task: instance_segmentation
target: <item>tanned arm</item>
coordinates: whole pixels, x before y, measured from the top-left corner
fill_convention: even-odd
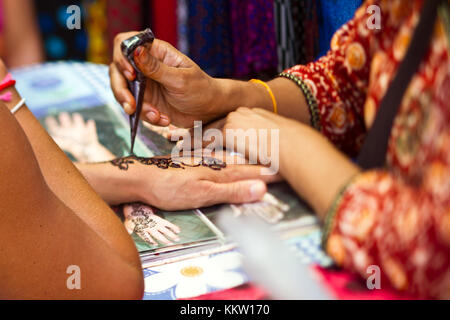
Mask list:
[[[26,106],[24,106],[15,114],[15,118],[22,128],[32,148],[38,164],[46,183],[52,192],[69,208],[78,215],[80,219],[96,232],[109,245],[116,250],[118,254],[136,268],[140,268],[141,266],[134,244],[124,228],[119,219],[110,208],[95,192],[65,154],[58,147]],[[13,100],[6,105],[11,110],[21,98],[14,88],[9,88],[13,95]],[[3,78],[7,72],[4,66],[0,66],[0,78]]]
[[[123,250],[128,244],[128,236],[123,237],[121,232],[116,234],[118,239],[114,241],[86,223],[81,217],[91,215],[110,215],[110,211],[106,209],[92,197],[87,196],[90,191],[77,177],[68,166],[61,170],[61,180],[73,178],[73,182],[66,180],[64,187],[53,174],[45,178],[25,133],[14,117],[3,104],[0,104],[0,144],[2,148],[2,157],[0,157],[0,245],[0,299],[140,299],[143,289],[142,272],[133,259],[137,255],[135,249],[127,253]],[[48,181],[52,182],[53,187],[58,186],[62,189],[72,189],[76,201],[90,201],[93,207],[89,209],[70,201],[61,201],[49,185]],[[68,285],[73,283],[69,278],[72,274],[67,274],[69,266],[79,267],[80,289],[69,289]],[[119,229],[120,223],[110,224],[115,229]],[[64,161],[59,160],[55,166],[65,165]],[[79,188],[80,197],[75,195],[75,187]],[[60,190],[59,194],[67,196],[69,192]],[[46,172],[48,176],[50,170],[47,165]],[[58,158],[58,152],[52,155]],[[22,110],[22,115],[27,114]],[[70,203],[70,208],[65,202]]]

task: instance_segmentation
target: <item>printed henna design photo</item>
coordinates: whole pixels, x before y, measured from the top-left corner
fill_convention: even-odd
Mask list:
[[[151,207],[141,203],[124,205],[125,222],[124,223],[127,230],[130,234],[134,233],[150,245],[158,245],[158,243],[169,245],[180,240],[178,235],[182,230],[177,226],[155,214],[154,210]]]

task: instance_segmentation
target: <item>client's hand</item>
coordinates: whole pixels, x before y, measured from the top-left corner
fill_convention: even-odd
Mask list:
[[[209,121],[219,116],[216,105],[219,94],[217,81],[203,72],[197,64],[166,42],[156,39],[149,50],[143,47],[138,48],[135,52],[135,62],[137,66],[148,78],[142,113],[142,119],[156,125],[167,126],[171,122],[178,126],[185,127],[192,127],[195,120]],[[116,36],[114,45],[113,62],[110,66],[110,77],[112,89],[116,98],[128,114],[134,114],[136,106],[134,98],[128,88],[126,80],[135,80],[135,70],[123,55],[121,49],[122,41],[138,33],[136,32],[126,32]]]
[[[138,203],[134,203],[136,204],[124,205],[125,227],[130,234],[134,232],[144,241],[152,245],[158,245],[157,241],[162,244],[170,244],[174,241],[179,241],[178,233],[181,231],[179,227],[160,217],[155,214],[152,208],[146,205]]]
[[[110,204],[137,202],[147,203],[158,208],[170,211],[203,207],[221,203],[239,203],[254,202],[262,199],[266,192],[266,183],[278,181],[279,176],[268,176],[264,175],[266,168],[252,165],[226,165],[225,168],[219,165],[214,165],[215,161],[210,158],[206,159],[173,160],[169,158],[146,158],[128,157],[115,160],[111,162],[90,167],[80,168],[96,191]],[[206,166],[211,164],[216,170]]]
[[[216,121],[210,124],[203,129],[204,136],[208,135],[208,129],[217,129],[221,131],[221,136],[222,140],[209,140],[204,137],[202,141],[198,144],[205,148],[207,147],[213,149],[219,147],[225,147],[230,151],[234,151],[245,156],[253,164],[257,162],[260,164],[267,165],[271,164],[272,160],[279,160],[279,155],[281,142],[289,142],[289,147],[296,148],[298,145],[298,135],[296,131],[301,124],[295,120],[289,119],[263,109],[255,108],[251,109],[247,108],[239,108],[235,111],[230,113],[224,118]],[[194,139],[186,141],[179,142],[179,148],[186,150],[194,147]],[[194,129],[190,129],[190,135],[195,137],[194,133]]]

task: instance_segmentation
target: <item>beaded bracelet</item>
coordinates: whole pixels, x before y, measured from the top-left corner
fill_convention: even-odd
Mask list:
[[[322,229],[322,239],[321,244],[323,249],[326,250],[326,244],[330,235],[338,210],[344,195],[348,188],[360,175],[360,173],[357,173],[350,178],[339,191],[327,213],[326,213]]]
[[[307,84],[303,80],[296,76],[289,73],[283,72],[278,75],[278,77],[283,77],[291,80],[296,83],[298,87],[302,90],[310,112],[311,116],[311,125],[319,131],[321,131],[321,124],[319,111],[317,102],[315,98]]]

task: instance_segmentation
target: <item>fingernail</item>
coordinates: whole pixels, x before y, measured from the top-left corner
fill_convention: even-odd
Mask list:
[[[133,112],[131,105],[129,103],[125,102],[123,105],[124,111],[128,114],[132,114]]]
[[[143,47],[142,46],[138,46],[140,47],[136,48],[135,52],[134,52],[136,57],[139,57],[141,54],[143,50]]]
[[[156,116],[156,112],[152,111],[151,110],[148,114],[147,112],[147,116],[150,120],[154,121],[157,115]]]
[[[253,184],[252,185],[250,189],[251,199],[256,200],[258,200],[262,198],[266,192],[266,187],[264,183],[262,182],[257,182]]]
[[[161,115],[160,118],[161,125],[166,125],[167,127],[170,123],[170,121],[168,117],[164,115]]]

